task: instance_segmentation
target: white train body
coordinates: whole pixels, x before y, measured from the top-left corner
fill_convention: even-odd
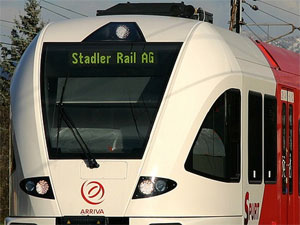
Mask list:
[[[267,95],[276,96],[276,82],[272,71],[266,58],[253,41],[207,23],[187,19],[156,16],[123,16],[106,16],[65,21],[47,25],[29,46],[17,68],[12,83],[11,93],[15,167],[11,177],[10,217],[6,218],[6,224],[34,224],[43,225],[66,224],[81,218],[89,222],[80,224],[94,224],[89,218],[98,218],[97,222],[112,224],[146,225],[153,224],[199,225],[204,224],[243,224],[248,217],[249,224],[258,224],[264,192],[265,184],[248,185],[248,92],[252,91]],[[179,50],[175,63],[171,67],[170,76],[163,91],[158,110],[148,139],[141,156],[131,158],[95,157],[99,167],[90,169],[82,158],[55,157],[49,154],[49,143],[46,125],[47,119],[43,110],[44,105],[43,83],[46,49],[42,50],[48,44],[78,44],[94,32],[110,23],[120,25],[130,23],[137,24],[147,43],[157,43],[161,46],[170,43],[179,43]],[[228,90],[234,90],[240,98],[240,124],[236,125],[240,133],[237,154],[233,159],[237,158],[239,162],[234,162],[235,177],[229,177],[220,169],[228,167],[231,161],[224,160],[227,153],[224,149],[212,154],[209,147],[205,149],[199,148],[199,157],[207,155],[218,157],[219,163],[212,161],[216,165],[223,165],[215,169],[212,177],[195,173],[190,169],[187,161],[198,133],[209,111],[219,97]],[[31,178],[36,178],[47,181],[53,194],[52,198],[31,195],[22,189],[20,181]],[[141,179],[152,179],[153,183],[145,182],[145,192],[152,191],[156,178],[162,179],[163,190],[167,182],[167,192],[156,196],[134,197],[141,183]],[[71,57],[72,63],[87,67],[97,55],[90,54],[87,59],[83,49],[82,54],[76,50]],[[76,87],[74,92],[82,91],[78,98],[83,98],[89,90],[92,94],[96,89],[87,87],[92,83],[82,79],[81,89]],[[98,87],[98,91],[118,91],[120,87],[108,82],[109,88],[103,84]],[[110,128],[104,131],[119,137],[124,137],[123,130],[114,130]],[[139,133],[139,120],[132,113],[136,129],[133,133]],[[63,139],[62,130],[72,130],[65,125],[62,129],[56,128]],[[103,94],[106,104],[116,101]],[[129,98],[129,111],[137,102]],[[213,130],[206,128],[206,136],[212,135]],[[245,209],[245,196],[248,192],[247,208],[250,212]],[[78,128],[79,132],[85,137],[85,130]],[[128,64],[135,63],[134,59],[128,58]],[[68,91],[61,103],[71,95]],[[88,132],[99,132],[96,127]],[[118,148],[113,146],[107,149],[113,151]],[[89,120],[83,111],[84,121]],[[52,146],[58,148],[53,138]],[[110,63],[107,57],[102,62]],[[59,96],[54,103],[59,105]],[[209,159],[203,157],[202,164]],[[115,218],[116,222],[106,222]],[[158,47],[153,53],[160,52]],[[115,139],[116,146],[121,144]],[[68,82],[74,82],[72,76]],[[130,80],[122,84],[130,84]],[[98,64],[103,59],[98,58]],[[137,86],[131,87],[137,91]],[[97,43],[103,45],[104,41]]]

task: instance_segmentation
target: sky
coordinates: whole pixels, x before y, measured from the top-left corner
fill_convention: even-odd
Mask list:
[[[291,26],[270,26],[269,29],[265,26],[257,27],[250,24],[259,24],[263,23],[280,24],[290,23],[297,27],[300,27],[300,0],[246,0],[247,3],[258,6],[259,10],[257,11],[252,10],[245,2],[243,5],[244,10],[243,17],[248,26],[243,26],[243,30],[256,33],[260,37],[266,36],[268,32],[272,38],[286,33],[291,30]],[[48,0],[38,0],[42,8],[41,18],[45,23],[66,20],[63,16],[70,18],[79,18],[83,16],[60,8],[51,4],[52,3],[88,16],[96,16],[96,9],[105,9],[122,2],[128,2],[129,0]],[[13,25],[9,23],[1,21],[2,20],[12,21],[18,17],[18,15],[25,15],[24,10],[25,0],[0,0],[0,42],[9,42],[8,36]],[[205,10],[214,14],[214,24],[221,27],[228,29],[229,25],[228,23],[230,14],[230,0],[187,0],[183,3],[192,5],[197,8],[200,7]],[[130,0],[132,3],[137,2],[180,2],[183,0],[138,0]],[[300,37],[300,30],[295,30],[291,35]],[[50,11],[53,11],[64,16],[58,15]],[[266,15],[268,14],[273,16]],[[280,19],[273,18],[275,17]]]

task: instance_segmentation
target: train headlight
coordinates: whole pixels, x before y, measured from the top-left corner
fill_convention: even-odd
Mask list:
[[[144,180],[140,183],[138,187],[140,192],[145,195],[149,195],[153,193],[154,189],[154,185],[152,181],[147,179],[145,180]]]
[[[157,182],[155,184],[155,189],[159,192],[164,192],[166,190],[167,186],[167,184],[165,180],[157,180]]]
[[[125,39],[129,36],[130,32],[130,29],[125,25],[121,25],[117,27],[116,30],[116,36],[121,39]]]
[[[47,181],[44,180],[40,180],[36,185],[36,190],[38,194],[43,195],[47,193],[49,189],[49,185]]]
[[[90,42],[109,41],[120,41],[141,42],[145,42],[145,39],[141,30],[138,25],[134,22],[111,22],[101,27],[97,30],[93,32],[87,37],[82,41],[85,42]]]
[[[25,185],[25,189],[29,192],[31,192],[35,190],[35,183],[32,181],[27,181]]]
[[[20,183],[20,186],[23,191],[29,195],[42,198],[54,199],[54,196],[50,181],[49,177],[33,177],[22,180]]]
[[[178,184],[174,181],[169,179],[164,178],[152,177],[140,177],[137,187],[133,196],[133,199],[141,198],[145,198],[160,195],[166,193],[174,189],[177,185]]]

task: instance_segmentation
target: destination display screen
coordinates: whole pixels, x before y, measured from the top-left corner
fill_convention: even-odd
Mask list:
[[[107,52],[93,51],[87,52],[73,51],[75,52],[71,52],[70,59],[70,63],[73,65],[83,65],[88,66],[104,64],[153,64],[157,62],[156,54],[152,51],[132,51],[128,52],[120,51],[113,51]]]
[[[137,70],[139,71],[139,76],[159,76],[170,73],[170,67],[165,64],[173,59],[178,52],[182,44],[174,43],[149,43],[145,42],[137,43],[117,43],[101,42],[99,43],[45,43],[43,50],[43,57],[46,64],[43,68],[57,71],[58,75],[63,77],[67,73],[71,76],[82,76],[83,72],[87,76],[91,77],[96,76],[126,76],[129,74],[136,74]]]

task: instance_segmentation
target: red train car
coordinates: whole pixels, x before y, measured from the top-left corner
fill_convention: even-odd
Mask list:
[[[261,213],[260,224],[300,224],[300,146],[299,141],[300,137],[300,56],[296,53],[264,43],[257,42],[257,45],[261,50],[267,59],[274,74],[277,85],[276,89],[277,107],[277,180],[276,184],[266,184],[265,187]]]

